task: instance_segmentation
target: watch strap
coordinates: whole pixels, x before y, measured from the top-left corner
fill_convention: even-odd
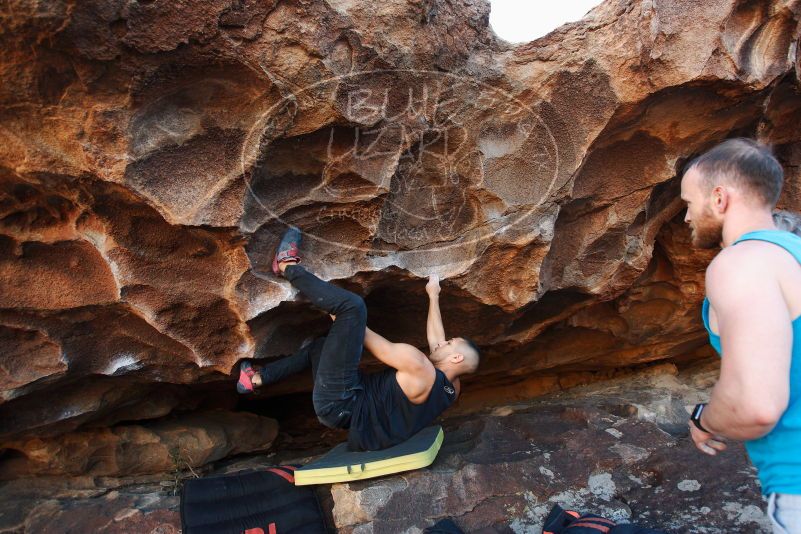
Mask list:
[[[706,406],[706,403],[700,403],[695,406],[691,415],[690,419],[695,426],[700,430],[706,433],[710,433],[707,429],[702,426],[701,421],[701,415],[703,411]]]

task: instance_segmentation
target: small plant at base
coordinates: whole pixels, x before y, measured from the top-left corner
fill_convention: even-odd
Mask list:
[[[173,495],[177,495],[186,479],[193,478],[199,478],[198,474],[193,468],[191,464],[192,460],[190,455],[186,451],[181,449],[177,446],[170,448],[170,456],[173,467],[171,471],[169,480],[163,481],[162,486]]]

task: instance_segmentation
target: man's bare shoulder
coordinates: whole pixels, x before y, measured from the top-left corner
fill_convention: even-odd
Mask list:
[[[758,268],[756,267],[762,266],[764,271],[765,261],[772,256],[775,251],[771,250],[776,247],[767,243],[756,241],[745,241],[725,248],[718,253],[709,265],[707,269],[707,277],[713,276],[720,276],[722,277],[739,272],[749,272]]]
[[[396,379],[401,388],[411,402],[416,404],[425,401],[431,389],[435,375],[435,368],[427,356],[415,346],[403,343],[400,349],[407,353],[407,358],[415,360],[416,364],[408,366],[402,371],[400,369],[396,374]]]
[[[396,343],[397,350],[403,351],[405,356],[414,361],[419,363],[421,367],[433,366],[427,356],[419,349],[413,345],[405,343]]]
[[[422,358],[426,358],[426,356],[420,349],[413,345],[406,343],[394,343],[398,348],[408,352],[410,354],[418,355]]]
[[[779,246],[765,241],[749,240],[725,248],[714,258],[707,268],[707,282],[711,278],[735,278],[759,276],[770,276],[776,266],[780,266],[785,263],[792,265],[796,262],[791,254]]]
[[[706,286],[708,295],[712,301],[726,299],[739,295],[747,295],[758,291],[764,284],[778,279],[778,270],[785,261],[792,258],[786,251],[770,243],[758,241],[744,241],[736,245],[727,247],[720,252],[709,265],[706,272]]]

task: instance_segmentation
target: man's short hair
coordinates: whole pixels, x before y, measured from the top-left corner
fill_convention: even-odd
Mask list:
[[[477,370],[480,360],[481,352],[476,343],[472,340],[466,337],[462,337],[463,340],[475,353],[476,358],[474,364],[471,369],[471,372],[475,372]]]
[[[705,185],[709,191],[722,181],[727,181],[744,187],[757,196],[771,208],[775,207],[781,193],[784,177],[782,168],[769,147],[747,138],[733,138],[723,142],[691,161],[686,170],[697,169],[701,174]]]

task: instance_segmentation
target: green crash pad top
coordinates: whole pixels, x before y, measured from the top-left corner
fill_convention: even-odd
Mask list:
[[[431,426],[422,430],[406,441],[390,448],[378,451],[353,452],[348,450],[347,443],[340,444],[317,460],[295,471],[295,485],[319,484],[361,480],[425,467],[433,463],[444,439],[444,432],[440,426]]]

